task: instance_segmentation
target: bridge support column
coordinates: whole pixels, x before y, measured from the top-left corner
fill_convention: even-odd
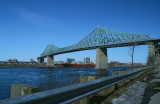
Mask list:
[[[97,48],[96,51],[96,67],[94,67],[98,70],[107,70],[108,68],[108,59],[107,52],[107,48]]]
[[[154,64],[155,56],[155,54],[154,43],[149,43],[148,46],[148,60],[147,64],[151,65]]]
[[[156,54],[155,63],[156,64],[160,64],[160,54],[158,54],[157,56]]]
[[[50,66],[54,66],[54,59],[53,55],[49,55],[51,56],[47,56],[47,65]]]
[[[146,62],[150,65],[155,64],[160,64],[160,45],[157,43],[159,42],[155,43],[149,43],[148,48],[148,62]]]
[[[160,64],[160,44],[158,44],[158,41],[155,45],[155,64]]]
[[[44,58],[38,58],[38,62],[39,64],[43,64],[44,62]]]

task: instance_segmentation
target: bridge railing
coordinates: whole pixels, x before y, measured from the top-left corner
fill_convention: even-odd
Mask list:
[[[28,95],[14,98],[2,100],[0,100],[0,104],[35,104],[55,104],[59,103],[66,104],[71,103],[93,94],[110,87],[114,85],[124,81],[133,77],[139,74],[141,74],[150,69],[154,67],[153,65],[152,67],[148,67],[140,69],[136,71],[118,75],[112,76],[107,77],[91,81],[82,83],[79,84],[66,87],[55,89],[41,92]]]

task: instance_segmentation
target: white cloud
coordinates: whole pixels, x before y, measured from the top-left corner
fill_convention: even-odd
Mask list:
[[[25,10],[27,9],[19,8],[17,9],[16,9],[20,17],[32,24],[35,25],[43,27],[51,27],[55,26],[55,20],[53,18],[39,14],[35,13],[31,11]]]

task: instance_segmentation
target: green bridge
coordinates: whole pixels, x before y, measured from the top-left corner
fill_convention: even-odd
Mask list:
[[[148,50],[148,58],[153,59],[154,59],[154,63],[160,63],[160,44],[159,46],[160,39],[154,39],[152,38],[148,35],[142,34],[126,33],[114,31],[106,28],[100,27],[96,27],[93,31],[84,38],[78,42],[72,45],[61,48],[54,46],[56,45],[49,44],[43,52],[37,59],[38,59],[39,63],[44,63],[44,58],[47,58],[47,65],[50,66],[54,66],[54,56],[60,54],[72,52],[87,50],[96,49],[96,69],[107,69],[108,67],[108,63],[107,48],[121,47],[130,46],[145,45],[149,45]]]

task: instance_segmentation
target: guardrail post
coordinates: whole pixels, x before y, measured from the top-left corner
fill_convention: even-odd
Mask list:
[[[87,82],[93,80],[95,80],[95,77],[89,76],[81,76],[80,79],[80,83]],[[80,100],[79,104],[89,104],[89,97],[90,96],[86,97]]]
[[[18,97],[18,96],[22,96],[34,93],[39,92],[40,92],[40,87],[35,87],[30,85],[18,84],[12,84],[11,87],[11,98]]]

